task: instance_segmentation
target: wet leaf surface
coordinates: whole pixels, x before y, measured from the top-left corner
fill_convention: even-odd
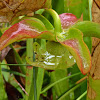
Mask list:
[[[40,67],[51,70],[56,69],[63,69],[67,68],[71,66],[76,62],[72,55],[68,52],[70,51],[67,51],[65,47],[63,47],[60,43],[54,42],[52,42],[48,41],[46,45],[46,52],[44,49],[40,48],[40,45],[36,42],[35,41],[33,48],[34,46],[35,55],[36,59],[35,62],[30,62],[29,57],[27,60],[28,63],[34,66]]]

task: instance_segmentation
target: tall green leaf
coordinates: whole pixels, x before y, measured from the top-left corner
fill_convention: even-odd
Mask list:
[[[0,100],[4,100],[5,99],[5,95],[4,84],[2,73],[1,68],[1,64],[0,67]],[[0,61],[0,63],[1,63],[1,62]]]

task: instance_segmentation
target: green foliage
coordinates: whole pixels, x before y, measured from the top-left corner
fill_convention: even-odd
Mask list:
[[[17,51],[16,52],[17,49],[12,46],[11,46],[14,52],[15,57],[18,64],[15,65],[20,66],[21,72],[17,72],[9,69],[6,69],[2,68],[2,71],[8,72],[15,75],[19,76],[19,78],[24,77],[26,82],[24,86],[25,86],[25,94],[22,93],[23,88],[18,90],[19,89],[16,90],[20,91],[24,98],[20,100],[43,100],[47,98],[55,100],[57,99],[60,100],[71,100],[83,98],[83,100],[85,100],[86,99],[82,97],[86,95],[86,83],[86,81],[82,82],[76,85],[77,84],[74,83],[84,76],[81,73],[75,73],[80,71],[78,70],[80,69],[83,74],[85,74],[90,70],[91,64],[91,59],[90,54],[88,48],[91,50],[91,38],[85,38],[88,36],[92,36],[99,37],[100,39],[100,24],[94,23],[89,21],[85,21],[79,22],[82,20],[80,19],[76,19],[80,18],[83,13],[83,20],[91,20],[91,3],[86,0],[52,0],[52,8],[55,10],[49,9],[44,9],[37,11],[35,16],[31,17],[22,16],[22,18],[18,18],[13,22],[13,26],[6,30],[0,39],[0,50],[4,49],[4,48],[10,44],[19,40],[27,39],[26,49],[22,55],[21,57]],[[61,19],[58,14],[66,13],[67,12],[72,13],[77,16],[77,17],[73,23],[67,25],[69,26],[64,29],[62,23],[66,25],[66,21],[70,23],[69,19],[65,20],[65,22],[61,22]],[[4,99],[5,95],[3,78],[2,73],[0,68],[0,91],[4,94],[1,94],[0,98]],[[49,16],[52,16],[53,19],[48,19],[42,15],[43,11],[45,12],[43,13],[49,13]],[[47,6],[51,1],[47,0],[46,5]],[[15,64],[3,64],[5,65],[9,65],[9,67]],[[33,43],[33,39],[28,39],[30,38],[35,38]],[[23,61],[25,61],[25,57],[27,57],[26,62]],[[55,70],[52,72],[48,72],[51,70]],[[11,83],[15,85],[15,83],[9,81]],[[76,69],[78,64],[79,69]],[[49,23],[51,22],[55,22],[53,24]],[[75,64],[75,59],[76,61],[77,65]],[[77,77],[73,77],[77,75],[79,76]],[[6,76],[3,74],[5,79]],[[40,68],[35,68],[37,67],[42,67]],[[51,4],[49,7],[51,8]],[[70,66],[75,65],[72,67]],[[49,69],[49,71],[48,70],[44,69]],[[8,79],[7,81],[9,80],[9,76]],[[87,43],[88,47],[86,45]],[[30,63],[28,64],[25,63]],[[70,95],[72,94],[73,96]]]
[[[4,88],[4,83],[2,74],[1,69],[1,65],[0,68],[0,100],[4,100],[6,95]]]
[[[25,17],[21,19],[25,19],[25,20],[22,21],[14,25],[5,32],[0,39],[1,43],[1,50],[9,44],[14,42],[15,41],[22,39],[29,38],[40,38],[45,39],[51,41],[51,40],[57,42],[61,43],[63,47],[64,45],[68,51],[69,50],[74,58],[75,58],[77,64],[82,73],[85,74],[90,70],[91,64],[91,58],[89,52],[89,51],[82,38],[83,38],[82,35],[81,30],[83,33],[84,35],[91,36],[91,32],[92,31],[97,33],[93,34],[92,35],[98,37],[99,35],[99,29],[100,25],[92,22],[77,22],[73,24],[75,25],[70,26],[70,24],[69,23],[69,28],[66,28],[69,30],[62,30],[61,23],[60,19],[58,15],[54,10],[50,9],[46,9],[45,11],[47,12],[53,17],[54,21],[54,29],[52,30],[47,30],[43,22],[38,19],[34,18],[27,19]],[[50,69],[56,68],[56,66],[55,67],[52,68],[48,67],[48,68],[42,65],[42,63],[46,63],[42,61],[42,62],[34,62],[34,66]],[[51,24],[47,22],[49,21],[45,20],[45,23],[49,24],[51,28]],[[95,27],[96,25],[97,29],[93,31],[93,27]],[[55,66],[60,61],[58,60],[57,60],[58,62],[55,61]],[[89,31],[88,29],[85,24],[87,24],[89,27]],[[5,38],[8,36],[8,33],[10,38],[8,39]],[[70,19],[72,18],[73,20],[73,16],[70,16]],[[67,20],[69,17],[65,17],[67,18],[66,20],[67,22]],[[79,32],[78,28],[79,30],[80,28],[81,31]],[[66,23],[65,21],[62,23]],[[74,27],[75,28],[72,28],[70,27]],[[81,36],[80,37],[80,38],[77,37]],[[5,40],[5,41],[2,40],[6,39]],[[85,52],[83,51],[84,49],[85,51]],[[46,56],[48,55],[46,54],[45,54]],[[68,15],[63,15],[66,16]],[[77,28],[77,29],[73,29],[76,28]],[[92,26],[92,30],[91,28]],[[13,27],[13,31],[12,29]],[[57,68],[59,68],[58,66]],[[29,60],[28,61],[29,63]]]

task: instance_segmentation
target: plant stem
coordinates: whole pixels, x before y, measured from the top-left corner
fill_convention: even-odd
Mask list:
[[[34,93],[31,94],[31,89],[35,90],[33,88],[35,87],[32,86],[33,82],[33,67],[29,66],[27,66],[26,73],[26,82],[25,86],[26,92],[27,92],[29,96],[26,95],[26,96],[25,100],[29,100],[29,97],[31,100],[35,100],[33,98],[33,95]],[[33,39],[27,39],[27,57],[29,57],[32,62],[33,60]]]
[[[43,82],[44,74],[45,69],[41,68],[38,68],[37,79],[37,100],[39,100],[40,95],[42,87]],[[41,40],[41,48],[45,50],[46,50],[46,40],[42,39]]]
[[[88,0],[89,8],[89,20],[92,21],[92,10],[91,12],[93,0]]]
[[[34,80],[33,78],[34,82],[33,81],[34,84],[34,100],[37,100],[37,92],[36,79],[36,69],[37,68],[33,67],[33,76]]]
[[[47,11],[53,18],[54,22],[55,32],[61,33],[62,32],[61,23],[59,16],[57,13],[58,12],[56,12],[52,9],[46,9],[46,13]]]
[[[85,91],[82,95],[77,98],[76,100],[81,100],[87,93],[87,91]]]
[[[44,73],[45,69],[41,68],[38,68],[37,79],[37,100],[39,100],[39,98],[40,96],[43,83]]]
[[[4,85],[3,78],[1,70],[1,65],[0,67],[0,100],[4,100],[5,94]],[[0,63],[1,63],[1,62],[0,61]]]
[[[0,64],[0,65],[4,65],[13,66],[32,66],[34,65],[26,64]]]

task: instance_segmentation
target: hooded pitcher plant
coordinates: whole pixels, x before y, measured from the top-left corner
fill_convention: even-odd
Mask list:
[[[45,9],[45,11],[49,13],[53,18],[54,22],[54,25],[51,24],[44,16],[40,15],[34,15],[34,17],[24,17],[21,19],[20,19],[13,25],[7,30],[4,33],[1,37],[0,40],[0,50],[4,49],[7,46],[12,43],[16,41],[25,39],[29,38],[33,38],[44,39],[48,40],[46,44],[46,50],[43,50],[37,42],[36,41],[33,45],[36,56],[36,61],[34,62],[30,62],[29,58],[26,58],[26,61],[34,66],[41,67],[47,69],[57,69],[55,68],[62,69],[67,68],[71,66],[76,62],[81,72],[84,74],[88,73],[91,67],[91,58],[90,53],[87,46],[84,42],[83,40],[83,36],[93,37],[97,37],[100,38],[100,24],[88,21],[82,21],[81,23],[80,19],[77,19],[73,14],[69,13],[64,13],[60,15],[57,14],[54,10],[50,9]]]

